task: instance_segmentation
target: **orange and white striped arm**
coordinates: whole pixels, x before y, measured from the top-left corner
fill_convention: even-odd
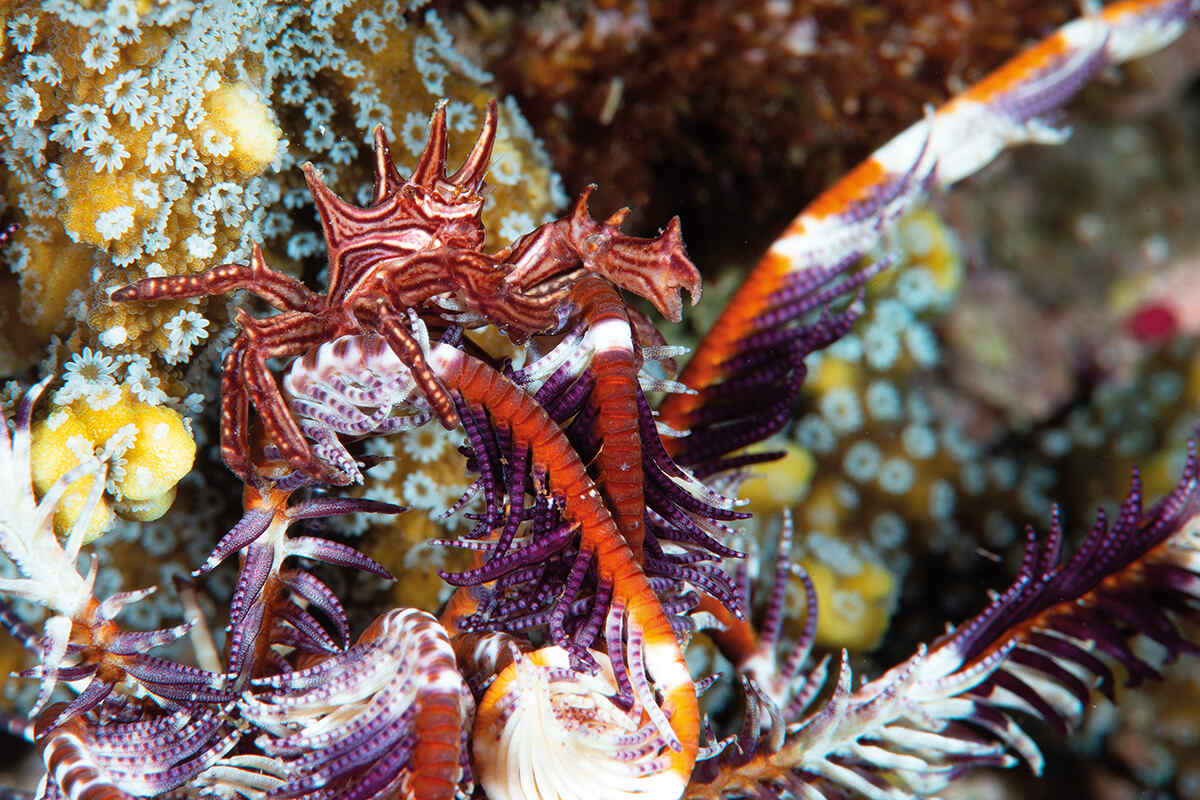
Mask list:
[[[599,491],[579,457],[557,425],[534,399],[489,365],[447,345],[437,345],[428,355],[429,366],[450,391],[458,392],[466,405],[486,408],[496,424],[509,428],[514,441],[530,449],[533,464],[544,467],[552,493],[563,498],[566,518],[579,526],[580,550],[592,553],[599,581],[612,588],[607,627],[614,635],[609,657],[621,663],[638,705],[650,724],[645,730],[654,734],[653,742],[639,740],[638,744],[658,753],[652,763],[656,789],[665,797],[679,797],[685,786],[696,759],[699,735],[699,711],[693,681],[667,614],[608,510]],[[496,710],[518,668],[512,665],[490,686],[478,712],[485,717]],[[504,778],[488,788],[492,797],[515,797],[507,790],[523,784]],[[556,669],[567,666],[562,648],[544,648],[538,658],[550,659]],[[490,730],[492,736],[506,737],[504,726]],[[482,770],[480,776],[486,787],[494,775]],[[517,760],[535,772],[539,765]],[[625,796],[622,789],[612,797]]]
[[[726,364],[749,335],[780,324],[777,313],[764,320],[779,293],[797,282],[796,275],[818,267],[830,271],[821,284],[832,282],[848,264],[875,244],[886,227],[918,202],[928,187],[947,187],[981,169],[1007,148],[1028,142],[1061,144],[1070,132],[1047,123],[1046,115],[1062,107],[1101,69],[1151,53],[1178,38],[1200,6],[1198,0],[1124,0],[1071,21],[893,138],[806,207],[772,244],[700,344],[679,380],[698,392],[726,378]],[[705,402],[702,394],[669,395],[659,410],[662,423],[687,430],[690,414]]]

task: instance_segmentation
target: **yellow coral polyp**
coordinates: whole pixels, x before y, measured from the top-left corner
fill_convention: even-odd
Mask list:
[[[888,628],[895,584],[893,575],[880,564],[864,561],[862,568],[858,573],[848,576],[839,575],[829,566],[811,557],[801,561],[813,582],[818,600],[817,645],[830,648],[846,648],[853,651],[866,652],[875,648]]]
[[[229,138],[231,142],[231,150],[223,158],[234,163],[243,174],[255,175],[263,171],[273,159],[283,131],[272,121],[269,109],[250,86],[242,81],[231,84],[223,84],[206,97],[205,106],[208,116],[203,126],[211,129]]]
[[[65,198],[66,209],[62,225],[75,241],[104,249],[114,240],[120,240],[131,231],[138,229],[137,217],[142,207],[133,199],[133,183],[137,175],[131,171],[115,174],[103,171],[96,172],[91,162],[76,154],[69,154],[63,157],[63,170],[69,190]],[[128,220],[121,218],[127,212]]]
[[[852,386],[861,380],[862,367],[845,359],[834,356],[826,356],[809,376],[806,388],[818,395],[833,389],[848,386]]]
[[[754,466],[752,476],[741,485],[738,492],[739,496],[749,501],[748,510],[762,515],[775,514],[803,500],[807,494],[815,472],[816,465],[813,456],[806,450],[795,443],[787,440],[773,440],[765,444],[768,450],[782,449],[785,456],[775,461]]]
[[[920,265],[928,271],[937,290],[944,295],[955,294],[961,286],[963,275],[963,262],[957,238],[937,213],[928,208],[916,208],[899,222],[898,229],[911,263]]]
[[[174,498],[176,484],[191,468],[197,448],[180,415],[171,409],[140,402],[126,391],[121,391],[119,400],[102,408],[95,408],[86,398],[56,409],[34,428],[31,447],[33,481],[38,494],[45,493],[66,472],[79,464],[83,453],[102,451],[114,436],[129,437],[128,445],[117,456],[120,468],[110,472],[109,493],[103,497],[86,529],[85,542],[93,541],[110,528],[115,514],[141,521],[154,520],[167,511]],[[82,512],[93,478],[80,479],[71,485],[58,505],[54,521],[55,532],[66,534]]]
[[[964,274],[964,264],[958,239],[952,230],[936,212],[927,207],[919,207],[910,211],[897,222],[895,234],[898,253],[903,259],[895,268],[882,271],[868,282],[869,293],[886,293],[894,286],[902,273],[909,267],[923,269],[929,277],[934,289],[943,302],[955,296],[961,287]]]

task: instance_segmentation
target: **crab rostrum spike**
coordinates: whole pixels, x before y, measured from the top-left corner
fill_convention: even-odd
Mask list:
[[[373,204],[379,204],[386,197],[397,192],[405,181],[400,175],[390,154],[390,149],[384,129],[382,125],[377,125],[374,132],[375,182]]]
[[[497,132],[498,123],[497,102],[492,98],[487,105],[486,117],[478,137],[469,156],[455,173],[448,178],[448,182],[473,194],[478,192],[488,168]]]
[[[409,179],[409,183],[431,190],[438,181],[444,180],[447,149],[446,113],[446,100],[441,100],[438,104],[431,120],[428,141],[417,165]]]
[[[362,210],[356,206],[342,199],[326,185],[319,170],[307,161],[302,167],[305,179],[312,195],[322,225],[326,247],[331,254],[344,242],[351,238],[363,229]]]
[[[618,209],[614,212],[606,219],[604,224],[608,226],[617,227],[623,224],[631,212],[630,208],[627,206]]]

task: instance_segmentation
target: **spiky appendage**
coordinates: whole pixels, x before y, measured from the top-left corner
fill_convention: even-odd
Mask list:
[[[143,632],[124,631],[114,620],[123,608],[150,595],[154,589],[118,593],[102,600],[94,596],[95,564],[86,577],[76,569],[84,535],[91,521],[105,483],[109,455],[90,456],[61,476],[39,501],[34,492],[31,475],[31,424],[34,406],[49,378],[30,388],[17,406],[11,434],[0,414],[0,419],[0,534],[0,548],[22,577],[0,580],[0,593],[39,604],[52,612],[38,637],[0,603],[0,622],[37,655],[39,664],[21,675],[42,681],[33,714],[45,706],[58,680],[89,681],[85,689],[48,726],[62,723],[97,706],[126,679],[167,704],[223,701],[231,697],[219,675],[151,656],[149,651],[187,634],[188,625]],[[70,486],[80,480],[92,481],[82,511],[62,544],[51,526],[56,507]]]
[[[265,476],[277,477],[288,469],[281,461],[265,461],[256,466],[259,481],[244,488],[244,516],[219,542],[193,576],[209,572],[235,552],[243,556],[230,607],[229,672],[241,689],[251,677],[274,672],[284,666],[273,645],[284,645],[309,653],[330,655],[341,652],[347,645],[349,632],[345,611],[333,590],[304,569],[283,566],[286,559],[296,557],[360,569],[390,580],[393,576],[383,567],[354,548],[322,537],[289,537],[286,530],[297,521],[357,512],[400,513],[404,508],[368,499],[316,497],[289,506],[290,495],[307,481],[296,473],[287,474],[288,489],[280,489]],[[316,609],[337,627],[338,639],[333,638],[308,609]]]
[[[332,796],[350,800],[389,796],[441,800],[470,795],[473,787],[470,771],[464,769],[468,723],[474,711],[474,701],[459,671],[446,632],[429,613],[413,609],[398,609],[383,614],[362,634],[355,646],[306,669],[256,680],[239,705],[242,714],[266,732],[255,741],[262,751],[280,763],[274,771],[284,782],[272,790],[269,797],[322,798]]]
[[[1102,514],[1074,556],[1063,564],[1060,559],[1064,530],[1056,515],[1044,543],[1031,530],[1018,577],[984,611],[879,678],[854,691],[845,657],[832,696],[817,711],[801,718],[785,716],[783,742],[754,741],[753,731],[739,743],[750,759],[721,754],[718,768],[699,771],[686,797],[776,796],[785,790],[809,798],[840,797],[846,790],[874,800],[895,800],[937,791],[972,765],[1017,763],[1011,749],[1039,773],[1043,763],[1039,748],[1014,718],[1017,713],[1032,715],[1065,732],[1079,722],[1094,689],[1112,696],[1114,662],[1124,668],[1129,686],[1158,675],[1157,667],[1133,650],[1131,640],[1142,635],[1159,644],[1166,660],[1199,649],[1181,636],[1180,622],[1200,611],[1200,481],[1194,448],[1175,491],[1149,509],[1143,509],[1138,476],[1111,527]]]
[[[92,716],[72,716],[67,722],[59,722],[67,713],[62,704],[49,707],[37,723],[37,745],[47,769],[37,796],[41,797],[121,799],[127,797],[161,797],[189,782],[234,748],[242,734],[220,710],[194,705],[169,713],[157,710],[150,712],[126,704],[100,705],[99,721]]]

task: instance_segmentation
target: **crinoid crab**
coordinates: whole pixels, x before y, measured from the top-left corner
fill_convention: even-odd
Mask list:
[[[973,766],[1043,765],[1024,717],[1067,731],[1078,724],[1093,695],[1158,675],[1156,660],[1133,641],[1147,636],[1166,659],[1198,650],[1184,621],[1200,608],[1200,467],[1193,451],[1174,490],[1147,507],[1137,476],[1112,525],[1101,516],[1071,558],[1062,554],[1069,532],[1056,514],[1044,539],[1030,530],[1017,577],[980,612],[857,689],[847,655],[813,654],[819,613],[815,584],[791,553],[802,534],[784,512],[765,585],[755,586],[734,537],[748,514],[736,496],[746,467],[775,457],[752,448],[787,424],[811,354],[833,344],[854,326],[866,282],[889,266],[866,249],[931,186],[948,184],[980,168],[1009,143],[1062,140],[1042,119],[1100,69],[1165,45],[1185,27],[1194,3],[1136,0],[1080,18],[895,138],[802,213],[763,259],[680,373],[656,324],[626,303],[622,290],[644,298],[671,320],[682,316],[682,289],[697,299],[701,283],[674,219],[656,239],[621,234],[622,212],[597,223],[582,196],[570,216],[539,227],[496,254],[483,252],[483,183],[497,122],[494,104],[463,167],[447,177],[445,107],[434,112],[425,149],[411,177],[400,178],[382,134],[376,131],[374,200],[360,209],[334,196],[311,166],[304,170],[328,239],[329,287],[323,295],[268,267],[257,250],[248,265],[224,265],[194,277],[148,278],[113,294],[120,303],[249,289],[281,312],[260,320],[243,313],[222,370],[222,456],[244,483],[242,519],[215,544],[193,578],[238,555],[225,654],[208,644],[201,669],[148,655],[191,626],[131,634],[111,618],[143,593],[98,597],[94,574],[79,574],[80,531],[60,546],[47,521],[70,481],[91,476],[95,505],[112,454],[90,458],[38,500],[30,487],[29,436],[36,386],[1,433],[0,544],[21,576],[0,582],[4,596],[42,604],[53,613],[40,637],[0,604],[0,618],[36,655],[44,705],[56,682],[91,679],[76,701],[10,727],[35,740],[47,768],[40,797],[128,797],[495,800],[777,798],[898,800],[935,794]],[[438,573],[454,589],[443,609],[385,609],[352,643],[349,609],[313,561],[389,577],[386,568],[342,541],[291,531],[297,522],[354,512],[400,514],[398,505],[329,494],[377,463],[354,454],[353,440],[400,434],[433,419],[461,429],[477,508],[463,537],[439,543],[469,552],[470,567]],[[735,674],[708,714],[699,697],[719,680],[685,656],[702,638],[713,642]],[[465,331],[487,322],[508,336],[520,357],[498,358]],[[802,587],[804,618],[789,626],[788,581]],[[277,376],[270,359],[292,358]]]
[[[678,322],[681,312],[680,289],[687,289],[695,303],[701,290],[699,274],[684,252],[677,218],[654,240],[635,239],[618,232],[623,212],[600,224],[588,215],[585,191],[571,216],[539,227],[499,253],[485,254],[481,188],[496,134],[497,112],[494,100],[472,152],[454,175],[445,175],[447,137],[445,104],[435,112],[427,145],[412,175],[403,181],[397,172],[381,127],[375,130],[375,186],[372,204],[362,209],[347,203],[330,191],[315,168],[307,164],[303,170],[321,218],[330,263],[328,292],[318,295],[293,278],[269,268],[256,247],[249,265],[226,264],[199,275],[145,279],[112,294],[115,302],[203,296],[246,288],[282,312],[265,320],[238,315],[239,335],[224,360],[222,394],[222,452],[228,466],[244,480],[251,477],[248,449],[248,404],[252,402],[281,454],[302,473],[341,485],[359,476],[350,464],[326,464],[314,455],[287,408],[266,362],[268,358],[297,356],[344,335],[376,331],[413,372],[439,419],[450,429],[460,422],[447,392],[424,363],[404,317],[411,308],[444,326],[494,324],[519,342],[536,333],[557,333],[565,323],[564,304],[572,281],[591,270],[652,301],[661,312]]]

